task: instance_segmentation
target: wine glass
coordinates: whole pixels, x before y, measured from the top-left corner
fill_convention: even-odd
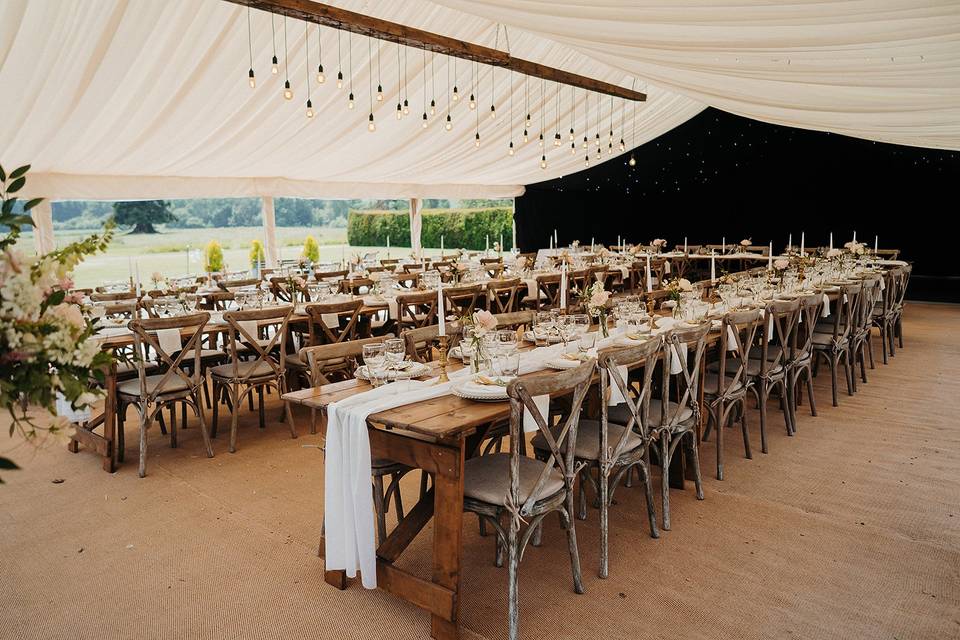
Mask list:
[[[392,338],[384,341],[385,357],[390,367],[395,367],[403,361],[405,357],[405,349],[404,340],[397,338]]]
[[[385,347],[383,343],[375,343],[362,346],[362,357],[367,370],[367,373],[372,385],[376,387],[381,381],[383,368],[385,357]]]

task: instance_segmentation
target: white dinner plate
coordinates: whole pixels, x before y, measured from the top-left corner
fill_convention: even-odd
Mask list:
[[[487,402],[497,402],[504,401],[508,399],[505,386],[485,385],[480,384],[471,379],[454,386],[451,390],[454,395],[468,399]],[[507,378],[502,378],[506,381],[511,380]]]
[[[390,369],[388,373],[388,379],[393,380],[398,380],[411,379],[423,376],[430,372],[430,367],[424,363],[410,362],[405,369],[398,371]],[[357,368],[354,375],[356,379],[363,380],[370,380],[369,372],[366,365]]]

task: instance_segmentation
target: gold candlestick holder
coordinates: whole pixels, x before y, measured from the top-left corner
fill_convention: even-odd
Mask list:
[[[450,381],[446,371],[447,367],[448,338],[445,334],[438,336],[439,364],[440,366],[440,374],[436,383],[437,384],[442,384]]]

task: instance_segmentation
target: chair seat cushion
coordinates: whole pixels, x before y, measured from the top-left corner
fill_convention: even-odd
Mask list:
[[[225,358],[226,354],[222,351],[217,349],[201,349],[200,354],[201,360]],[[185,353],[183,362],[188,363],[194,359],[194,350],[192,349]]]
[[[608,409],[608,418],[611,423],[626,425],[632,415],[626,403],[611,407]],[[661,415],[661,403],[660,399],[651,399],[649,406],[649,417],[650,423],[648,426],[655,427],[660,425]],[[676,420],[678,422],[682,422],[692,417],[693,413],[689,406],[682,407]],[[666,409],[667,421],[671,420],[674,412],[678,409],[675,402],[669,401]]]
[[[600,421],[581,419],[578,426],[577,442],[574,453],[576,459],[589,460],[600,460]],[[608,426],[608,447],[616,447],[626,427],[611,422]],[[624,451],[629,451],[642,445],[643,441],[639,434],[632,430],[628,436]],[[532,439],[533,448],[543,451],[549,451],[549,446],[541,432]],[[566,441],[561,447],[561,452],[566,452]]]
[[[237,376],[240,378],[256,378],[270,376],[274,375],[274,370],[268,363],[261,360],[255,361],[242,361],[237,364]],[[220,378],[229,379],[234,376],[234,366],[233,362],[213,367],[209,370],[212,376]]]
[[[178,375],[174,373],[169,376],[163,383],[161,391],[161,395],[171,394],[184,391],[190,388],[188,384]],[[139,377],[119,383],[117,386],[118,393],[131,396],[139,396],[141,390]],[[163,374],[146,376],[146,390],[148,395],[153,394],[164,377]]]
[[[504,505],[510,485],[510,453],[497,453],[473,458],[465,462],[464,497],[494,505]],[[519,500],[522,504],[529,498],[540,474],[546,465],[541,461],[523,456],[519,460],[520,477],[519,482]],[[542,500],[562,490],[564,486],[562,475],[555,468],[550,470],[547,480],[535,499]]]
[[[715,396],[719,393],[719,377],[717,373],[713,372],[707,372],[703,379],[704,394]],[[740,392],[744,387],[742,378],[733,385],[732,375],[728,374],[726,377],[724,390],[725,394],[730,394]]]

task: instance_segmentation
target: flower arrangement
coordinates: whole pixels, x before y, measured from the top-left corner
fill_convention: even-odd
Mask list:
[[[311,235],[307,235],[305,239],[302,254],[303,258],[310,263],[314,264],[319,262],[320,254],[319,246],[315,238]]]
[[[752,239],[748,238],[744,238],[746,239],[741,240],[739,244],[742,249],[746,249],[750,247],[752,244]]]
[[[224,259],[222,247],[219,242],[215,240],[211,240],[206,246],[204,252],[204,270],[208,273],[220,272],[224,270]]]
[[[498,255],[501,251],[501,247],[499,242],[495,241],[493,244],[493,249]]]
[[[168,290],[170,286],[166,278],[159,272],[153,272],[150,277],[150,280],[156,289],[163,291]]]
[[[597,319],[601,333],[604,338],[609,337],[608,320],[608,311],[607,304],[610,297],[610,293],[604,289],[604,283],[600,281],[596,281],[585,289],[584,294],[585,304],[589,315]]]
[[[866,249],[865,244],[853,241],[851,241],[844,244],[844,248],[850,253],[856,256],[861,256],[866,253]]]
[[[486,360],[484,353],[484,338],[490,332],[495,330],[497,326],[497,321],[493,314],[485,310],[480,310],[473,313],[472,317],[465,324],[471,324],[473,328],[471,343],[474,351],[471,360],[471,368],[474,373],[479,372],[481,368],[481,363]]]
[[[74,285],[69,273],[87,256],[104,250],[112,239],[114,223],[108,222],[103,232],[42,256],[28,257],[14,247],[23,226],[34,225],[29,211],[43,200],[38,198],[23,202],[22,213],[13,213],[19,198],[13,195],[23,187],[30,167],[26,165],[7,175],[0,165],[1,225],[10,229],[0,241],[0,406],[11,415],[10,435],[17,433],[26,440],[36,442],[42,434],[56,437],[69,436],[70,426],[65,418],[60,417],[47,427],[37,425],[29,415],[29,407],[40,407],[55,415],[57,399],[65,402],[74,410],[85,409],[98,399],[98,393],[90,390],[90,379],[104,380],[104,369],[113,358],[90,339],[96,331],[95,323],[83,315],[80,305],[82,296],[69,291]],[[0,469],[19,468],[7,458],[0,457]]]
[[[667,299],[673,302],[673,313],[674,317],[680,317],[681,313],[681,307],[682,297],[684,293],[688,293],[693,291],[693,285],[687,278],[677,278],[672,280],[667,281],[665,285],[666,295]]]
[[[658,238],[651,241],[651,246],[655,253],[661,253],[665,247],[667,243],[666,239]]]

